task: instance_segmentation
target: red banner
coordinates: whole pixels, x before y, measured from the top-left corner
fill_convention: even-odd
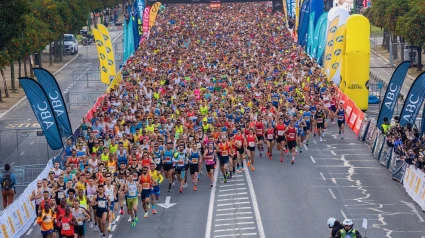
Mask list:
[[[355,113],[358,115],[355,123],[354,124],[353,128],[352,128],[356,135],[358,135],[360,131],[362,123],[364,119],[364,114],[361,110],[356,107],[355,108]]]
[[[345,121],[348,122],[349,122],[353,109],[355,106],[354,102],[346,96],[345,95],[343,95],[347,98],[345,102],[343,108],[344,106],[345,114]]]
[[[359,116],[359,112],[362,112],[354,105],[350,116],[349,119],[348,121],[347,119],[347,124],[349,128],[353,130],[354,126],[356,122],[357,117]]]

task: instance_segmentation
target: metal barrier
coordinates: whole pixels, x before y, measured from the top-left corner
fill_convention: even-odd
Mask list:
[[[89,87],[89,83],[102,83],[100,80],[100,71],[98,70],[77,70],[72,72],[73,83],[73,87],[75,87],[75,84],[78,83],[86,83],[87,85],[87,87]]]
[[[64,96],[65,104],[66,104],[69,111],[71,111],[71,106],[86,106],[93,105],[96,101],[98,97],[104,94],[104,93],[100,91],[86,92],[71,92],[67,91],[69,92],[65,92],[63,96]]]
[[[26,186],[33,182],[40,174],[46,167],[46,164],[34,164],[34,165],[14,166],[12,168],[12,173],[15,175],[16,179],[16,185],[19,186]]]
[[[25,124],[8,124],[7,127],[13,127],[9,129],[0,130],[0,163],[3,164],[8,163],[14,165],[11,167],[22,165],[40,164],[43,163],[45,168],[45,164],[56,152],[50,149],[38,123],[29,123]]]
[[[382,149],[381,156],[379,158],[380,163],[387,168],[391,167],[390,166],[391,160],[393,149],[393,147],[389,147],[387,144],[386,140],[384,140],[384,144]]]
[[[376,123],[375,122],[371,122],[369,126],[368,133],[367,131],[365,142],[366,142],[366,146],[371,150],[371,153],[373,150],[374,142],[375,142],[378,131],[376,127]]]

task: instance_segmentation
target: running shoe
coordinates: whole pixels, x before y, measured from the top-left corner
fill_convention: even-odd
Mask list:
[[[247,163],[248,168],[249,167],[251,166],[251,162],[249,160]]]
[[[136,223],[137,222],[139,221],[139,220],[137,216],[135,218]]]
[[[168,190],[168,193],[172,192],[170,191],[172,190]]]
[[[280,162],[283,162],[283,158],[280,158]]]
[[[175,186],[175,182],[173,180],[172,184],[173,188]]]
[[[157,212],[154,208],[152,211],[152,214],[157,214]]]
[[[316,137],[316,133],[314,133],[314,137]]]
[[[89,226],[91,229],[94,225],[93,224],[93,222],[89,222]]]
[[[107,230],[110,232],[112,228],[112,226],[113,225],[109,224]]]
[[[202,179],[201,178],[201,174],[198,173],[198,180]]]
[[[131,223],[131,227],[134,228],[136,226],[136,222],[134,221]]]
[[[120,209],[120,214],[124,214],[124,210],[122,209]]]
[[[150,203],[149,202],[147,205],[148,211],[151,207]]]
[[[332,124],[335,125],[335,121],[332,121]]]
[[[196,184],[193,189],[194,191],[198,191],[197,190]]]
[[[306,146],[310,145],[309,144],[309,141],[306,141]]]
[[[179,191],[181,194],[183,192],[183,188],[181,187]]]
[[[224,178],[224,183],[227,183],[227,178]]]
[[[131,215],[128,220],[128,222],[131,222],[132,220]]]
[[[144,214],[144,218],[148,218],[148,212],[145,212]]]
[[[288,153],[290,151],[287,149],[286,148],[285,153]]]
[[[182,186],[185,188],[187,188],[187,183],[186,183]]]
[[[302,153],[302,149],[300,147],[300,153]]]
[[[272,160],[272,156],[270,154],[269,156],[269,160]]]
[[[321,142],[323,140],[321,136],[320,139]]]
[[[255,171],[255,170],[254,166],[251,166],[251,171]]]
[[[344,139],[344,136],[342,136],[341,139]]]
[[[294,161],[294,157],[291,162],[291,164],[294,164],[295,160]]]
[[[232,173],[229,174],[229,179],[232,179]]]
[[[262,153],[260,153],[260,158],[262,158]]]
[[[99,231],[99,229],[97,225],[96,225],[94,229],[95,231]]]
[[[213,187],[213,182],[211,180],[210,185],[210,187]]]

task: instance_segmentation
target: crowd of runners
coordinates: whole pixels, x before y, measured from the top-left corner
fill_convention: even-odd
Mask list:
[[[272,12],[271,3],[251,3],[224,4],[218,9],[210,9],[208,5],[201,4],[187,5],[167,5],[165,11],[158,16],[156,24],[151,30],[149,40],[145,41],[122,68],[123,81],[116,88],[112,89],[89,121],[83,120],[81,127],[82,135],[74,143],[67,141],[64,171],[57,162],[48,177],[38,182],[38,189],[33,192],[32,198],[36,203],[38,219],[43,237],[55,237],[56,231],[63,237],[83,237],[88,228],[98,230],[103,238],[110,231],[118,214],[128,214],[129,227],[136,227],[141,216],[147,218],[150,214],[156,214],[156,204],[161,193],[178,190],[181,194],[193,189],[191,196],[195,196],[199,183],[209,183],[213,188],[214,170],[219,169],[224,184],[235,174],[247,169],[254,171],[256,163],[266,163],[283,166],[282,162],[287,159],[295,165],[295,159],[309,143],[309,139],[316,136],[322,141],[328,123],[338,123],[342,140],[344,133],[344,111],[339,103],[332,82],[328,82],[321,69],[302,49],[295,44],[281,14]]]

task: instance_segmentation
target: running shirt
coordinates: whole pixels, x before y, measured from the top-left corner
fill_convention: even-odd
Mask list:
[[[277,136],[281,137],[285,135],[283,134],[286,132],[284,132],[286,128],[286,125],[284,124],[277,124],[276,126],[276,130]]]
[[[295,141],[296,139],[296,133],[297,131],[295,127],[288,127],[287,132],[286,130],[286,135],[287,141]]]

